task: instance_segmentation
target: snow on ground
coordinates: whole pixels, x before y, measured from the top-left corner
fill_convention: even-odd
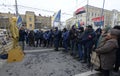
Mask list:
[[[71,56],[60,51],[58,52],[49,52],[39,53],[41,52],[37,53],[32,53],[26,54],[26,55],[23,61],[21,62],[13,63],[9,63],[4,65],[3,68],[0,69],[0,76],[73,76],[73,75],[88,71],[90,69],[86,68],[86,64],[82,64],[78,61],[77,61],[71,57]]]

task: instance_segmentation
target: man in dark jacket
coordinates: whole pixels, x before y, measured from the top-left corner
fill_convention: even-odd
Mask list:
[[[71,55],[74,56],[75,56],[76,46],[77,33],[75,26],[76,25],[73,25],[69,33],[70,40],[71,48]]]
[[[95,31],[93,30],[92,26],[88,25],[90,26],[87,26],[81,41],[82,41],[82,43],[84,46],[84,63],[88,62],[88,66],[90,66],[90,56],[92,49],[92,48],[94,44],[94,39],[96,35]]]
[[[102,33],[102,29],[100,28],[99,28],[94,32],[96,32],[95,43],[94,49],[98,48],[97,47],[98,41]]]
[[[41,46],[43,42],[43,31],[40,30],[39,35],[39,45],[41,48]]]
[[[58,51],[59,43],[59,36],[60,38],[59,34],[60,36],[59,32],[58,27],[55,27],[54,36],[54,43],[55,51]]]
[[[30,31],[30,33],[28,35],[29,42],[29,46],[34,46],[35,48],[35,36],[34,31]]]
[[[65,27],[63,30],[62,36],[63,40],[63,46],[65,50],[63,51],[68,52],[68,41],[69,33]]]
[[[40,36],[40,32],[37,30],[35,34],[35,39],[36,43],[35,46],[38,47]]]
[[[43,37],[44,47],[46,47],[47,46],[48,34],[46,30],[43,35]]]
[[[54,34],[53,36],[53,32],[52,28],[49,32],[49,40],[50,42],[49,43],[51,48],[53,46],[53,42]]]
[[[83,59],[83,46],[81,42],[82,36],[83,36],[84,28],[83,27],[79,27],[78,29],[77,40],[78,51],[79,57],[78,59],[79,61]]]
[[[23,51],[24,49],[25,44],[24,46],[24,44],[26,33],[23,27],[21,27],[19,31],[19,41],[20,45],[22,48]]]

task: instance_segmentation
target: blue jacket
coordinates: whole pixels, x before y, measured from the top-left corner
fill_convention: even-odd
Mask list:
[[[62,33],[63,41],[64,41],[68,40],[69,34],[69,32],[67,31]]]
[[[54,40],[59,40],[60,36],[60,34],[58,30],[54,32]]]
[[[40,32],[38,30],[35,34],[35,39],[39,39],[40,37]]]
[[[48,34],[48,39],[50,40],[52,38],[53,32],[49,31]]]
[[[43,38],[46,40],[48,40],[48,35],[46,31],[43,35]]]
[[[27,35],[25,31],[26,30],[19,30],[19,41],[24,41],[25,39],[26,34]]]

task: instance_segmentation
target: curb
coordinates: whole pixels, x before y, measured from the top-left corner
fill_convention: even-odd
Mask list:
[[[3,66],[7,61],[8,60],[1,60],[0,58],[0,70]]]
[[[34,50],[24,50],[24,53],[30,53],[43,52],[47,52],[54,51],[54,48],[49,48],[51,49],[46,48],[48,49],[44,49]],[[62,50],[64,48],[59,48],[59,50]]]
[[[45,52],[54,51],[54,49],[43,49],[39,50],[25,50],[24,53],[32,53],[41,52]]]

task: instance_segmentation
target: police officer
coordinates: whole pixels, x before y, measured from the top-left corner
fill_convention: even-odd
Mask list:
[[[54,34],[54,43],[55,51],[58,51],[59,43],[59,34],[60,36],[59,32],[58,27],[55,27]]]
[[[65,50],[63,51],[68,52],[68,41],[69,33],[65,27],[63,30],[62,36],[63,38],[63,46]]]

